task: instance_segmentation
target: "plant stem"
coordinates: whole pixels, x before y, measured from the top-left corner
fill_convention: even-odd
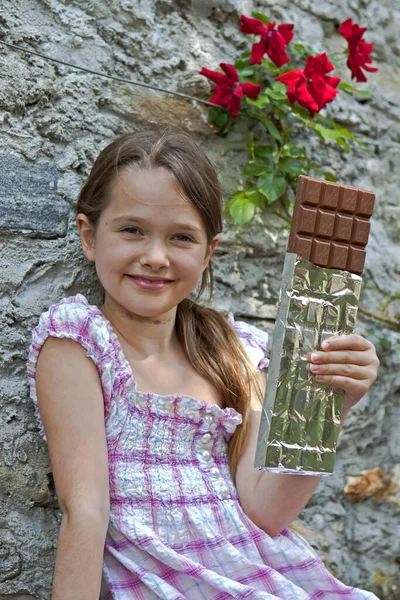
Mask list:
[[[385,323],[387,326],[397,331],[400,331],[400,322],[398,321],[393,320],[387,317],[382,316],[367,310],[361,306],[359,306],[359,312],[360,312],[370,317]]]

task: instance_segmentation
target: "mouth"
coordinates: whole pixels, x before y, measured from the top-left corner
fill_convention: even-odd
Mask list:
[[[169,283],[173,281],[173,280],[166,278],[159,278],[147,276],[137,275],[128,275],[131,279],[135,279],[140,280],[151,283]]]
[[[157,278],[159,279],[146,277],[135,275],[136,276],[128,275],[129,278],[136,287],[145,290],[151,290],[155,291],[164,289],[164,288],[173,283],[173,280],[162,278]]]

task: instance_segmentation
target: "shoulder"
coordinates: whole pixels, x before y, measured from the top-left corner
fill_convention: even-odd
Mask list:
[[[66,337],[74,340],[81,344],[90,341],[92,345],[101,345],[105,342],[103,338],[108,336],[108,331],[100,311],[97,307],[90,305],[85,297],[81,294],[67,297],[52,305],[45,311],[41,314],[37,325],[32,331],[32,343],[41,346],[48,336],[57,337]]]
[[[32,336],[26,365],[30,395],[35,405],[35,412],[43,439],[46,439],[38,408],[36,381],[38,358],[47,339],[52,338],[66,338],[75,342],[84,348],[87,357],[94,362],[102,383],[105,410],[107,414],[112,397],[113,389],[113,382],[117,379],[115,375],[116,351],[115,347],[111,342],[111,333],[105,318],[97,307],[89,304],[86,298],[81,293],[64,299],[52,305],[45,311],[41,313],[38,324],[32,331]],[[62,357],[70,356],[73,349],[64,344],[62,350],[57,346],[57,357],[62,351]],[[54,344],[49,347],[53,352]]]
[[[34,377],[39,354],[46,340],[50,337],[61,339],[67,338],[81,345],[85,350],[88,357],[92,358],[99,369],[107,357],[111,346],[110,339],[111,333],[106,321],[101,312],[96,306],[90,305],[85,297],[81,293],[64,299],[52,305],[40,315],[39,322],[31,333],[31,342],[28,353],[27,369],[30,377]]]
[[[95,307],[91,306],[83,294],[77,294],[77,295],[64,298],[58,302],[51,305],[47,310],[42,312],[39,319],[38,328],[41,324],[45,324],[56,331],[86,322],[94,311]]]
[[[265,369],[269,363],[267,347],[268,345],[268,333],[253,325],[244,321],[236,320],[233,313],[229,313],[227,318],[237,335],[241,340],[249,356],[257,370]]]

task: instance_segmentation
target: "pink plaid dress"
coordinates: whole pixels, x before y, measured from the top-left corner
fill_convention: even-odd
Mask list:
[[[110,520],[105,542],[101,594],[101,600],[227,600],[233,598],[237,600],[377,600],[373,594],[346,586],[333,577],[305,540],[288,529],[272,538],[252,522],[243,511],[228,466],[228,441],[243,418],[235,409],[219,407],[189,396],[175,395],[164,396],[138,391],[130,367],[111,324],[97,307],[90,305],[82,294],[62,299],[41,315],[39,323],[33,331],[27,367],[30,391],[41,436],[46,439],[37,403],[35,380],[36,363],[41,347],[48,336],[67,337],[81,344],[96,366],[103,389],[105,425],[108,446],[110,497]],[[257,369],[263,368],[269,363],[265,357],[267,334],[252,325],[237,321],[230,314],[230,321]]]

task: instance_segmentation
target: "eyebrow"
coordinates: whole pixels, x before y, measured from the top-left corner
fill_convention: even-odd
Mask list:
[[[128,216],[121,216],[112,220],[111,224],[117,225],[123,223],[130,222],[139,223],[144,225],[149,223],[147,220],[140,217]],[[174,222],[172,227],[188,230],[195,232],[202,233],[201,229],[189,223]]]

